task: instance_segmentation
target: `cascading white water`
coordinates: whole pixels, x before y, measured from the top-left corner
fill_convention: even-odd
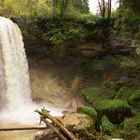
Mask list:
[[[35,105],[32,103],[29,79],[28,66],[24,49],[24,46],[22,38],[21,32],[18,26],[9,19],[2,17],[0,17],[0,121],[4,120],[13,121],[26,122],[28,123],[33,120],[33,122],[37,119],[38,121],[38,116],[35,117],[35,115],[34,111],[36,108],[40,108],[40,106]],[[52,111],[55,115],[60,114],[60,110],[54,109],[56,108],[48,104],[47,105],[47,109],[52,110]]]
[[[18,108],[22,108],[20,107],[26,104],[26,105],[31,103],[30,84],[29,80],[28,67],[27,63],[24,49],[23,44],[21,32],[18,26],[9,19],[3,18],[5,17],[0,17],[0,65],[1,63],[0,70],[0,78],[1,76],[0,85],[1,89],[0,90],[2,90],[1,97],[5,98],[6,102],[6,103],[5,107],[11,110]]]
[[[18,26],[9,19],[2,17],[0,17],[0,108],[1,112],[0,116],[0,120],[6,119],[9,120],[17,120],[17,118],[22,118],[26,121],[25,116],[28,118],[30,116],[34,116],[31,114],[33,111],[33,107],[31,98],[30,83],[29,81],[28,66],[24,49],[24,46],[22,38],[21,32]],[[18,120],[21,121],[20,119]]]

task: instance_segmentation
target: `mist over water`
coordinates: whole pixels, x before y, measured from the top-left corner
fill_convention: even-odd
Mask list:
[[[38,115],[33,111],[36,109],[40,109],[42,105],[37,105],[33,103],[32,102],[29,77],[28,66],[24,48],[23,40],[22,37],[21,32],[18,26],[9,19],[2,17],[0,17],[0,121],[6,120],[12,122],[17,121],[15,122],[26,123],[33,123],[38,121],[39,119]],[[49,104],[46,104],[48,110],[52,110],[52,114],[55,115],[61,115],[60,110],[58,109],[54,109],[53,105]]]

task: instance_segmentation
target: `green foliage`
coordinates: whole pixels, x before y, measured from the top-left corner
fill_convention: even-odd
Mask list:
[[[130,88],[124,87],[122,87],[117,93],[115,97],[115,99],[122,99],[128,101],[129,97],[137,92],[137,89]]]
[[[61,50],[62,52],[71,48],[76,48],[81,43],[85,40],[87,32],[85,28],[80,22],[79,20],[66,18],[50,18],[47,16],[43,16],[35,17],[37,16],[30,18],[26,19],[28,20],[25,19],[26,28],[27,32],[29,32],[35,36],[36,37],[41,39],[47,46],[51,48],[55,51],[57,51]],[[59,54],[58,51],[56,55]],[[30,28],[31,27],[33,28]]]
[[[75,0],[74,2],[73,0],[73,5],[75,9],[80,11],[82,13],[88,13],[89,12],[88,1],[89,0]]]
[[[121,58],[120,67],[121,68],[127,68],[125,69],[129,68],[133,68],[136,67],[136,62],[132,59],[124,56],[124,57]]]
[[[83,13],[81,14],[81,18],[82,20],[88,22],[86,23],[90,22],[88,23],[93,22],[93,23],[96,22],[98,20],[98,16],[93,15],[90,11],[89,13]]]
[[[93,76],[95,78],[96,77],[100,78],[98,76],[100,75],[101,76],[104,70],[104,67],[102,66],[102,62],[99,60],[83,59],[85,60],[80,60],[75,62],[75,65],[76,69],[80,70],[80,72],[84,74],[87,79],[91,79],[92,78],[93,80]]]
[[[90,80],[90,78],[94,79],[99,78],[97,79],[101,79],[106,75],[111,75],[113,72],[115,77],[116,69],[121,73],[119,74],[123,73],[127,74],[128,73],[135,73],[137,71],[136,67],[138,67],[139,63],[139,62],[134,59],[135,58],[124,56],[107,56],[102,59],[93,59],[95,60],[88,59],[80,60],[76,62],[75,61],[76,68],[80,70],[85,76],[86,78]]]
[[[81,93],[89,104],[91,104],[95,106],[97,103],[105,99],[113,99],[116,94],[114,86],[114,83],[110,82],[106,83],[108,82],[104,83],[104,85],[99,88],[94,87],[90,87],[83,90],[82,91]]]
[[[113,138],[122,138],[122,128],[118,126],[117,125],[117,129],[114,130],[111,135]]]
[[[100,89],[100,93],[103,97],[104,94],[105,98],[103,99],[113,99],[114,98],[116,94],[115,87],[115,83],[110,81],[107,81],[103,83],[103,87],[101,88]]]
[[[139,109],[140,107],[140,90],[138,90],[138,91],[131,95],[128,99],[128,103],[133,106],[136,106],[134,107]]]
[[[127,36],[131,36],[133,33],[134,37],[137,36],[138,36],[139,28],[140,20],[140,16],[135,14],[129,7],[122,7],[118,9],[115,13],[114,18],[116,18],[115,23],[115,30],[116,34],[122,34]]]
[[[82,107],[78,107],[77,111],[81,113],[87,114],[88,115],[92,117],[97,117],[97,113],[95,109],[89,106],[80,106]]]
[[[139,5],[140,7],[140,1],[138,0],[123,0],[123,5],[126,7],[128,7],[132,9],[135,13],[139,14],[140,12]]]
[[[84,36],[84,34],[80,27],[75,27],[75,25],[71,23],[64,23],[66,24],[61,23],[55,26],[53,23],[51,28],[50,26],[46,31],[47,32],[43,34],[43,39],[50,43],[51,44],[56,47],[60,47],[60,48],[69,46],[74,47],[76,46],[71,46],[71,44],[75,44],[83,40]],[[61,26],[61,28],[59,28],[56,26]]]
[[[13,17],[30,16],[42,16],[47,15],[51,17],[62,17],[66,15],[68,16],[71,11],[73,11],[73,16],[78,12],[80,14],[84,12],[84,13],[88,13],[89,9],[88,8],[88,4],[87,0],[84,0],[84,4],[81,0],[82,3],[81,8],[83,9],[81,12],[81,9],[75,9],[74,1],[73,3],[72,0],[3,0],[0,4],[0,14],[3,16],[10,17],[8,16]]]
[[[45,0],[19,0],[21,1],[17,0],[4,0],[2,5],[0,7],[0,13],[2,16],[11,17],[11,16],[14,17],[19,17],[24,15],[25,16],[38,15],[42,15],[46,14],[47,9],[46,6]]]
[[[101,95],[99,92],[99,88],[89,87],[91,88],[84,89],[81,93],[85,98],[87,101],[88,102],[92,104],[95,104],[99,101],[103,99],[104,99],[104,95]]]
[[[130,140],[135,138],[139,135],[140,129],[140,115],[138,115],[132,118],[129,118],[124,121],[124,125],[123,129],[122,134],[125,139]]]
[[[136,48],[135,49],[136,54],[139,55],[140,55],[140,39],[139,41],[140,35],[140,28],[137,34],[136,32],[136,38],[133,42],[132,47]]]

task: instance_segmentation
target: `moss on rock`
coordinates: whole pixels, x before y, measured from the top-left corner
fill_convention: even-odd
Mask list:
[[[126,101],[122,100],[112,99],[113,100],[109,99],[111,100],[105,100],[101,101],[96,105],[96,109],[99,115],[99,119],[100,118],[104,115],[106,115],[112,123],[121,123],[124,119],[125,118],[131,115],[131,108]]]
[[[113,132],[112,132],[111,136],[114,138],[121,138],[122,136],[121,131],[122,133],[122,130],[118,128],[119,129],[117,129]]]
[[[78,112],[86,114],[92,117],[97,117],[97,113],[95,109],[91,107],[87,106],[82,106],[77,109]]]
[[[96,104],[97,101],[98,103],[98,101],[103,99],[104,97],[99,94],[99,88],[98,88],[91,87],[84,89],[81,94],[82,94],[87,102],[91,104]]]
[[[110,99],[114,98],[115,94],[115,92],[113,86],[109,85],[110,86],[104,86],[100,88],[90,87],[83,90],[81,94],[83,95],[85,99],[89,104],[96,105],[97,102],[98,104],[98,102],[103,100],[104,99]]]
[[[138,136],[140,133],[140,115],[137,115],[137,116],[130,118],[129,118],[124,121],[124,125],[122,133],[123,137],[128,140],[131,140],[137,137],[138,137]]]
[[[103,132],[104,132],[109,135],[111,135],[112,132],[116,130],[116,127],[113,123],[112,124],[106,116],[103,116],[101,120],[101,125]]]

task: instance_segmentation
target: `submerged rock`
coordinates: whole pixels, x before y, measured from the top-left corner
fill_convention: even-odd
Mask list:
[[[120,123],[127,117],[131,116],[131,109],[127,102],[123,100],[111,99],[113,100],[109,99],[111,100],[105,100],[101,101],[96,105],[96,109],[99,115],[99,119],[100,118],[104,115],[106,115],[111,122],[117,124],[115,123]]]

